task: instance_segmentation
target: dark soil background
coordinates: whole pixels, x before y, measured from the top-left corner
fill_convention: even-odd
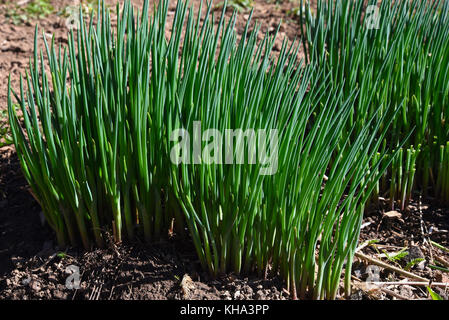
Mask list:
[[[30,193],[13,146],[0,148],[0,299],[230,299],[290,299],[284,283],[277,277],[270,274],[264,279],[255,275],[236,276],[231,274],[212,279],[201,270],[192,245],[175,237],[167,242],[150,245],[139,243],[116,245],[111,241],[107,248],[94,250],[89,252],[57,248],[54,235],[41,219],[39,206]],[[449,283],[449,273],[429,268],[428,262],[437,257],[448,263],[449,253],[432,246],[430,239],[448,248],[449,210],[439,206],[437,198],[411,204],[409,211],[386,215],[388,204],[382,202],[367,209],[360,241],[377,240],[375,244],[364,247],[360,252],[403,268],[407,263],[406,258],[394,262],[384,258],[385,252],[392,253],[406,248],[414,258],[425,258],[423,265],[413,267],[411,272],[436,282]],[[13,88],[18,88],[20,74],[24,72],[29,58],[33,54],[34,28],[35,24],[48,35],[54,34],[57,43],[66,43],[68,29],[66,25],[67,17],[61,14],[66,7],[76,5],[77,1],[51,1],[55,11],[45,17],[29,18],[15,26],[8,15],[17,2],[0,0],[0,111],[7,108],[7,91],[8,75],[11,74]],[[262,31],[273,31],[282,18],[283,22],[275,48],[278,52],[284,36],[292,40],[299,35],[298,18],[291,14],[297,3],[288,1],[271,2],[255,0],[253,18],[262,24]],[[355,259],[353,270],[354,282],[353,299],[429,299],[427,288],[418,286],[390,286],[388,290],[370,290],[361,285],[367,276],[367,263]],[[70,275],[69,266],[80,268],[80,289],[67,289],[66,280]],[[384,268],[380,274],[380,281],[399,281],[404,277]],[[239,34],[243,31],[249,12],[242,12],[238,15],[237,28]],[[447,288],[433,288],[444,298],[448,299]],[[168,15],[172,18],[176,2],[172,0]],[[115,1],[107,1],[111,8],[115,8]],[[132,2],[140,7],[143,1],[136,0]],[[190,1],[198,8],[199,0]]]

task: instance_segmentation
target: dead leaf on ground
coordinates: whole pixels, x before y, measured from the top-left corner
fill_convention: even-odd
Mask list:
[[[182,293],[184,299],[189,299],[191,290],[194,288],[194,284],[192,280],[189,275],[185,274],[183,277],[181,282],[180,285]]]
[[[385,212],[384,215],[383,213],[384,217],[385,217],[393,219],[394,218],[401,219],[402,215],[400,212],[394,210],[392,211]]]

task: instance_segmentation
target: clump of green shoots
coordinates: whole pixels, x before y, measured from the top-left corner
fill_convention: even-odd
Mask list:
[[[423,1],[419,0],[403,1],[379,1],[327,0],[319,1],[315,12],[306,4],[300,15],[303,26],[302,30],[304,37],[303,46],[309,61],[318,65],[317,76],[328,78],[335,89],[343,82],[346,97],[356,88],[360,91],[346,129],[357,135],[368,119],[375,115],[380,116],[400,110],[382,144],[382,150],[397,150],[400,142],[410,136],[404,148],[400,149],[380,187],[379,194],[389,194],[391,203],[396,200],[401,209],[406,208],[414,190],[421,190],[426,196],[431,188],[434,195],[447,203],[448,199],[447,175],[449,164],[446,146],[449,139],[449,93],[449,1]]]
[[[217,22],[210,3],[203,18],[200,7],[197,18],[187,3],[179,0],[171,26],[167,24],[168,1],[161,1],[150,20],[147,0],[139,16],[127,0],[124,5],[114,31],[106,6],[99,7],[99,20],[95,27],[92,18],[87,26],[81,13],[80,29],[70,34],[67,48],[58,47],[43,37],[50,73],[46,73],[44,53],[38,48],[38,35],[36,31],[34,57],[17,94],[10,86],[8,100],[10,123],[17,152],[26,178],[60,244],[103,245],[103,232],[112,228],[116,242],[141,236],[150,242],[165,236],[175,220],[179,232],[187,228],[203,267],[213,275],[225,272],[265,272],[270,265],[284,276],[294,296],[333,300],[337,295],[342,272],[344,267],[346,290],[350,287],[351,263],[357,243],[365,204],[390,162],[379,149],[395,114],[381,114],[382,107],[378,106],[374,115],[357,124],[357,134],[346,129],[360,96],[360,90],[337,86],[312,64],[306,67],[298,57],[301,43],[284,41],[280,54],[275,58],[272,53],[275,35],[267,34],[258,42],[259,24],[251,28],[249,20],[239,41],[235,32],[236,14],[226,20],[224,8]],[[190,151],[175,147],[179,141],[172,139],[173,130],[184,130],[194,135],[198,121],[204,130],[213,129],[224,134],[229,130],[242,130],[243,138],[231,136],[231,144],[249,150],[254,132],[271,134],[277,139],[257,139],[256,149],[267,151],[261,161],[254,161],[250,154],[238,159],[236,149],[224,148],[225,152],[210,147],[212,141],[226,143],[224,136],[216,134],[197,140],[203,159],[190,157]],[[23,124],[18,118],[13,106],[14,97],[23,113]],[[173,161],[173,156],[187,160],[179,163]],[[204,153],[210,157],[213,161],[204,161]],[[267,165],[275,170],[266,173]],[[229,156],[232,162],[222,161]]]

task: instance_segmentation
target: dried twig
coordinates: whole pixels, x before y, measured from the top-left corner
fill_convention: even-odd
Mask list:
[[[32,272],[36,272],[37,271],[41,268],[44,267],[56,257],[57,255],[58,254],[54,253],[46,260],[46,262],[42,264],[42,265],[37,268],[31,270]]]
[[[424,244],[429,248],[430,256],[430,260],[433,261],[433,249],[430,241],[429,234],[429,233],[424,223],[423,219],[423,215],[421,203],[421,197],[420,195],[418,203],[418,207],[420,222],[420,226],[421,232],[423,239]]]
[[[393,291],[386,288],[383,288],[382,286],[378,286],[380,287],[375,288],[386,293],[399,299],[404,300],[409,300],[409,298],[401,295]],[[362,283],[362,280],[354,276],[351,276],[352,279],[357,282]],[[365,291],[364,289],[363,291]],[[371,282],[370,283],[371,285]]]
[[[397,281],[395,282],[369,282],[370,285],[383,286],[399,286],[403,285],[414,286],[423,286],[438,287],[449,288],[449,283],[438,282],[434,282],[430,283],[426,281],[421,282],[419,281]]]
[[[360,245],[360,246],[356,248],[355,252],[359,252],[360,251],[369,245],[370,243],[369,241],[365,241],[365,242]]]
[[[428,283],[431,281],[427,279],[414,274],[394,266],[392,266],[386,263],[358,252],[357,253],[356,251],[355,256],[366,261],[384,268],[387,269],[394,271],[399,274],[403,276],[408,278],[427,282]]]
[[[113,292],[114,292],[115,286],[113,285],[110,291],[110,296],[109,294],[108,300],[111,300]]]
[[[380,290],[398,299],[403,300],[410,300],[410,298],[408,297],[406,297],[395,292],[386,288],[380,287]]]
[[[438,256],[435,256],[434,259],[446,267],[449,267],[449,262],[448,262],[444,259]]]

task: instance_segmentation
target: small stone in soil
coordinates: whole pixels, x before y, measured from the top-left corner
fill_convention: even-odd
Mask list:
[[[28,277],[22,280],[22,284],[25,285],[26,285],[30,284],[31,280],[31,277],[28,276]]]
[[[59,290],[55,290],[53,296],[54,294],[54,298],[59,299],[65,299],[67,298],[67,294],[66,294],[63,292]]]
[[[238,289],[234,294],[234,299],[236,300],[240,300],[241,296],[242,296],[240,291]]]
[[[41,286],[40,282],[36,280],[32,280],[29,285],[32,290],[36,292],[39,292],[41,290]]]
[[[261,300],[263,298],[264,294],[262,290],[258,290],[256,293],[255,298],[257,300]]]
[[[409,247],[408,254],[405,258],[408,261],[406,262],[410,262],[416,259],[424,259],[425,257],[423,253],[419,247],[410,245],[412,246]]]

